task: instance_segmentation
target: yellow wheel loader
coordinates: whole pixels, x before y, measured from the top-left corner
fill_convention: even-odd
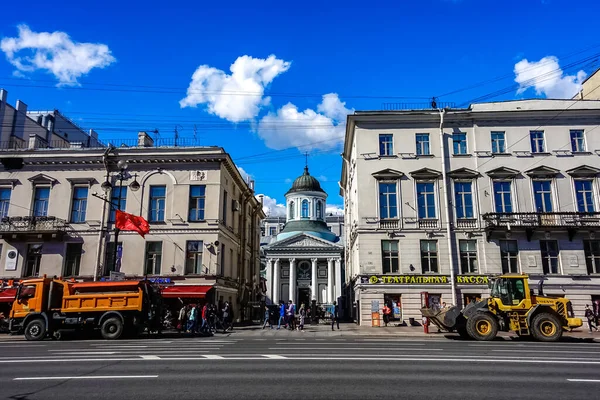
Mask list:
[[[450,332],[457,332],[462,336],[481,341],[493,340],[497,335],[498,331],[512,331],[521,336],[533,336],[536,340],[550,342],[559,340],[565,330],[569,330],[582,326],[582,319],[574,317],[571,301],[565,298],[544,297],[541,285],[538,295],[533,295],[533,290],[529,290],[528,275],[510,274],[497,277],[492,281],[490,297],[477,302],[472,302],[462,310],[455,306],[448,307],[443,309],[422,308],[421,313],[440,329]]]

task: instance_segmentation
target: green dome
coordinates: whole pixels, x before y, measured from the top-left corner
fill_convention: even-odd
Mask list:
[[[321,192],[325,193],[321,187],[319,181],[315,177],[311,176],[308,170],[308,165],[304,169],[304,173],[300,176],[294,181],[290,190],[285,194],[287,195],[291,193],[311,191],[314,192]]]

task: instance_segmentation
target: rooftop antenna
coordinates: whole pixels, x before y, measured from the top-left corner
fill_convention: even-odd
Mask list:
[[[179,134],[178,127],[181,127],[183,131],[183,126],[179,125],[175,125],[174,134],[174,146],[176,147],[178,146],[178,142]]]

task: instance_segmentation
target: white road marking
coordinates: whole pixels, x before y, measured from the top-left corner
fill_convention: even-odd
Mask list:
[[[445,349],[419,348],[401,348],[387,347],[383,348],[373,347],[297,347],[288,346],[284,347],[270,347],[269,350],[375,350],[380,351],[385,350],[386,352],[393,351],[442,351]]]
[[[500,350],[496,349],[493,349],[492,352],[505,352],[528,353],[556,353],[579,354],[600,354],[600,352],[596,351],[577,351],[555,350],[529,350],[523,349],[519,350],[505,349]]]
[[[155,355],[141,355],[138,357],[140,357],[145,360],[160,360],[161,358],[159,356]]]
[[[224,357],[217,355],[203,355],[204,359],[212,359],[210,360],[224,359]]]
[[[120,376],[65,376],[43,377],[24,377],[14,378],[13,381],[41,380],[61,380],[84,379],[137,379],[154,378],[158,378],[158,375],[132,375],[126,376]]]
[[[286,359],[287,357],[279,355],[263,355],[263,357],[270,359]]]
[[[99,352],[90,351],[86,352],[86,351],[76,351],[72,352],[62,352],[59,354],[64,355],[79,355],[83,356],[92,355],[113,355],[119,353],[117,352],[103,352],[97,351]]]
[[[567,381],[574,382],[581,382],[596,383],[600,383],[600,379],[567,379]]]

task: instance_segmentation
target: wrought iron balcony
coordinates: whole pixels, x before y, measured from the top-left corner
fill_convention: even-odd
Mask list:
[[[492,213],[484,214],[482,217],[486,225],[486,229],[493,229],[502,228],[509,229],[521,227],[526,228],[536,228],[540,227],[547,228],[567,228],[590,227],[600,227],[600,212],[587,213],[573,212],[555,212],[551,213]]]
[[[67,231],[68,224],[65,220],[51,216],[38,217],[28,216],[22,217],[3,217],[0,221],[0,235],[31,234],[63,234]]]

